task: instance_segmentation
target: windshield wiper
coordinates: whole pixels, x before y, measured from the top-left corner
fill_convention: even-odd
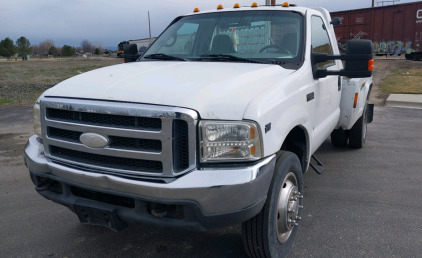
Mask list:
[[[262,62],[250,59],[239,57],[233,55],[221,54],[212,54],[208,55],[201,55],[200,57],[203,59],[211,60],[224,61],[233,61],[251,63],[257,63],[264,64],[264,62]]]
[[[156,54],[152,54],[144,56],[143,58],[148,59],[165,60],[175,60],[184,61],[188,61],[188,60],[183,58],[169,55],[161,53],[154,53]]]

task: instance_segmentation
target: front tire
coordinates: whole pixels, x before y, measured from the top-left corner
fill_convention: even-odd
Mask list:
[[[250,257],[284,257],[288,255],[293,245],[297,232],[302,206],[303,177],[302,170],[298,157],[294,154],[290,152],[281,152],[278,157],[271,185],[268,193],[266,202],[259,214],[247,221],[242,223],[242,233],[245,250]]]

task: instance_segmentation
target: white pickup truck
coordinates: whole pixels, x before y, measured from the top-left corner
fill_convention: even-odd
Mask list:
[[[193,13],[176,18],[136,62],[130,62],[137,53],[127,48],[125,55],[127,63],[99,69],[73,77],[44,92],[34,106],[34,121],[35,135],[30,138],[25,149],[25,160],[38,193],[48,199],[68,207],[76,213],[82,223],[106,226],[117,231],[134,222],[203,229],[241,223],[245,250],[250,257],[274,257],[287,255],[293,244],[301,218],[303,191],[303,174],[311,165],[317,172],[322,173],[322,164],[312,155],[330,135],[333,145],[360,148],[365,142],[367,123],[372,121],[373,106],[367,103],[372,84],[372,47],[370,41],[349,41],[345,55],[339,53],[333,26],[338,23],[325,9],[299,7],[286,3],[279,5],[241,6],[237,4],[232,8],[218,7],[207,12],[195,9]]]

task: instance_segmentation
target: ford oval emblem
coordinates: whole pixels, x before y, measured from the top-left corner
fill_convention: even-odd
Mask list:
[[[109,145],[109,139],[106,137],[102,135],[94,133],[83,133],[79,138],[82,143],[86,146],[92,148],[103,148]]]

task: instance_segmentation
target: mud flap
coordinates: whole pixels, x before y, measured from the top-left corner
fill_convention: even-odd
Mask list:
[[[127,227],[127,223],[119,219],[116,212],[115,208],[104,206],[106,207],[95,207],[95,205],[84,203],[86,202],[78,202],[73,205],[73,211],[77,214],[80,221],[83,224],[97,225],[105,227],[117,232]]]
[[[374,108],[374,104],[368,104],[367,107],[367,123],[371,123],[373,120],[373,114]]]

